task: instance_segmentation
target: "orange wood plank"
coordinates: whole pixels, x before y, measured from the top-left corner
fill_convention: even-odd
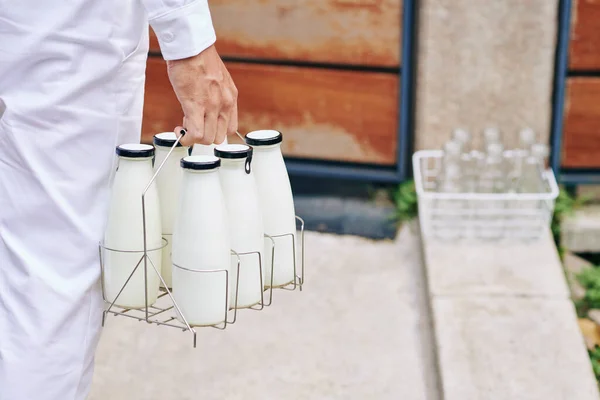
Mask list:
[[[355,72],[348,71],[227,63],[239,91],[239,117],[240,131],[244,133],[258,129],[277,129],[284,133],[283,152],[288,156],[316,159],[392,165],[396,162],[398,111],[398,76],[390,74]],[[172,130],[182,119],[179,103],[172,93],[163,61],[152,57],[148,65],[143,131],[145,140],[149,140],[155,132]]]
[[[578,77],[568,79],[565,115],[565,122],[563,143],[562,166],[576,168],[600,168],[600,78],[582,78]]]
[[[181,125],[183,121],[183,114],[177,98],[172,89],[167,73],[166,66],[166,62],[160,58],[154,57],[149,57],[146,70],[145,99],[143,115],[142,132],[142,143],[151,143],[154,134],[174,130],[176,126]]]
[[[398,66],[400,62],[400,48],[402,0],[211,0],[210,5],[217,36],[217,48],[222,56],[229,56],[264,59],[277,59],[332,63],[383,66]],[[152,51],[160,51],[156,37],[152,33],[151,46]]]
[[[570,69],[575,70],[600,70],[600,2],[596,0],[574,0],[573,6],[570,41],[569,58]]]

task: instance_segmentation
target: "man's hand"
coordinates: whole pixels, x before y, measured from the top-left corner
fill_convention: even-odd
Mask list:
[[[237,106],[237,98],[238,92],[230,75],[213,45],[196,56],[184,59],[167,61],[167,68],[170,81],[184,112],[183,127],[188,131],[181,141],[184,146],[190,146],[196,143],[205,144],[222,143],[228,134],[234,134],[237,130],[238,125]],[[182,127],[177,127],[174,132],[179,135]]]

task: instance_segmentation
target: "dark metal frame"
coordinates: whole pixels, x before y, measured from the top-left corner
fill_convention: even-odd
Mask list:
[[[409,178],[411,174],[411,159],[414,121],[413,102],[414,97],[415,45],[417,15],[416,8],[417,0],[404,0],[403,5],[401,50],[402,58],[402,66],[397,70],[400,75],[399,106],[399,119],[397,136],[398,142],[396,160],[396,165],[388,167],[371,165],[311,160],[286,157],[286,165],[291,175],[370,181],[385,183],[397,183]]]
[[[562,143],[564,128],[565,101],[567,78],[571,75],[568,66],[571,24],[572,20],[572,8],[573,4],[572,0],[560,0],[559,4],[558,23],[558,36],[556,52],[553,98],[552,120],[550,140],[552,149],[550,159],[550,165],[556,175],[558,182],[567,186],[573,186],[583,184],[600,184],[600,170],[596,169],[583,169],[561,168]]]

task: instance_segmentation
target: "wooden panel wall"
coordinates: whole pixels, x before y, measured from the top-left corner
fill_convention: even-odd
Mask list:
[[[574,0],[573,5],[571,27],[569,55],[569,68],[571,75],[568,79],[565,106],[565,119],[562,154],[562,166],[568,168],[600,169],[600,3],[596,0]]]
[[[572,168],[600,168],[600,78],[576,77],[568,79],[566,106],[565,133],[563,144],[563,167]]]
[[[223,58],[236,61],[226,63],[239,89],[239,120],[241,133],[259,129],[278,129],[284,133],[283,154],[291,157],[393,166],[397,161],[398,101],[402,0],[211,0],[210,5],[217,35],[216,46]],[[147,68],[146,101],[144,113],[143,140],[150,141],[153,134],[162,131],[170,131],[183,120],[180,107],[171,89],[156,37],[151,32],[151,49]]]
[[[240,93],[238,104],[240,131],[244,133],[264,126],[284,132],[284,153],[290,156],[305,158],[393,165],[396,159],[398,114],[396,103],[398,96],[398,76],[384,73],[372,73],[237,63],[226,63]],[[164,61],[157,58],[150,58],[147,69],[147,76],[151,83],[147,85],[143,132],[145,141],[150,141],[153,134],[162,131],[169,131],[182,122],[182,113],[178,102],[170,87]]]
[[[571,40],[569,52],[569,68],[576,71],[587,70],[600,70],[600,2],[597,0],[573,0],[572,21],[570,36]]]
[[[401,13],[402,7],[401,0],[210,0],[210,6],[218,39],[217,48],[222,56],[261,59],[271,59],[394,67],[400,64]],[[156,37],[151,33],[151,49],[156,52],[160,51]]]

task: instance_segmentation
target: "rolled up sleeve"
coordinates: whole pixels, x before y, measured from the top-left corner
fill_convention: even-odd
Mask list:
[[[149,23],[157,36],[164,60],[173,60],[185,58],[197,55],[215,43],[216,37],[207,0],[142,0],[148,13]]]

